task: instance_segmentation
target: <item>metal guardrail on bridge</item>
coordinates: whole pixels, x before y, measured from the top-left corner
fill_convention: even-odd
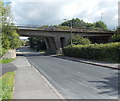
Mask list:
[[[71,29],[64,29],[64,30],[59,28],[53,27],[44,28],[40,25],[34,25],[30,24],[26,25],[24,24],[20,24],[18,25],[14,25],[19,29],[25,29],[38,30],[51,31],[71,31]],[[79,32],[109,32],[107,33],[112,32],[114,31],[104,31],[100,29],[74,29],[73,27],[72,31]]]

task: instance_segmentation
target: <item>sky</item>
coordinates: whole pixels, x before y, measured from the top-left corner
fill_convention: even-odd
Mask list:
[[[120,0],[4,0],[4,2],[13,2],[11,3],[12,13],[13,17],[16,24],[26,24],[43,25],[56,25],[61,23],[65,20],[62,19],[67,19],[69,20],[73,18],[77,18],[82,19],[86,22],[90,22],[92,23],[101,20],[101,16],[102,14],[102,19],[108,27],[109,29],[113,29],[118,26],[118,1],[120,1]]]

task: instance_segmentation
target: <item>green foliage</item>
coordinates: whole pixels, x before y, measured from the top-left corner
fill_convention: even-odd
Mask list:
[[[10,48],[14,49],[20,47],[22,45],[22,41],[19,39],[19,35],[15,32],[14,32],[12,33],[11,33],[10,46]]]
[[[115,32],[116,34],[120,34],[120,27],[118,27]]]
[[[86,29],[93,30],[97,29],[98,31],[101,30],[108,30],[106,24],[102,21],[98,21],[94,23],[89,23],[83,21],[83,20],[76,18],[75,20],[73,17],[73,19],[65,21],[62,23],[61,24],[62,26],[66,26],[71,27],[72,24],[73,29]]]
[[[120,42],[120,28],[119,26],[116,30],[114,35],[112,35],[112,36],[109,40],[109,42]]]
[[[0,21],[0,25],[2,28],[2,32],[0,36],[0,39],[3,41],[0,41],[0,45],[2,49],[13,49],[17,48],[21,46],[21,41],[18,34],[16,32],[13,28],[14,28],[14,24],[12,22],[13,19],[12,18],[10,10],[10,5],[4,6],[2,1],[0,1],[0,6],[1,4],[0,9],[0,15],[1,15],[0,19],[1,23]]]
[[[49,28],[47,27],[55,28],[55,30],[71,30],[71,26],[72,26],[72,30],[74,31],[78,30],[77,31],[82,29],[86,31],[88,30],[89,31],[93,31],[91,30],[95,31],[99,31],[108,30],[106,24],[102,21],[98,21],[94,23],[89,23],[82,20],[83,19],[75,18],[76,19],[72,18],[74,19],[64,21],[64,22],[59,25],[44,25],[38,29]]]
[[[86,23],[86,28],[89,29],[95,29],[95,24],[93,23]]]
[[[84,38],[78,35],[76,35],[72,37],[72,41],[74,45],[78,45],[81,44],[84,45],[92,43],[91,42],[88,38]]]
[[[66,26],[57,25],[59,26],[56,25],[52,27],[55,27],[56,29],[65,30],[70,30],[70,27]]]
[[[14,80],[14,72],[7,72],[7,73],[3,75],[0,79],[0,88],[3,88],[1,89],[0,90],[0,100],[4,100],[13,99],[13,94]]]
[[[50,26],[48,25],[44,25],[40,28],[48,28]]]
[[[7,50],[4,48],[3,49],[1,45],[0,48],[0,57],[4,55],[2,54],[5,54]]]
[[[109,42],[120,42],[120,34],[115,34],[110,38]]]
[[[9,49],[10,45],[9,37],[6,35],[2,33],[2,44],[1,44],[4,49]]]
[[[97,21],[95,24],[96,29],[97,28],[101,28],[103,30],[107,30],[107,28],[106,24],[102,21]]]
[[[119,54],[120,50],[120,43],[118,42],[114,43],[102,44],[97,44],[81,45],[75,45],[71,46],[71,45],[64,48],[63,51],[65,56],[68,56],[81,58],[88,59],[99,60],[111,62],[120,62],[120,58]]]
[[[46,49],[45,41],[43,39],[39,38],[34,38],[30,37],[29,39],[29,43],[31,48],[37,50],[37,51]]]
[[[75,19],[73,18],[72,20],[68,20],[62,23],[61,25],[63,26],[67,26],[71,27],[71,24],[73,28],[85,28],[86,23],[84,21],[77,18]]]
[[[2,63],[3,64],[12,62],[12,61],[16,59],[11,58],[9,59],[0,59],[0,63]]]

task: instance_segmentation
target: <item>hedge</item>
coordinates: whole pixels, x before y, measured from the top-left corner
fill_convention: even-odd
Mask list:
[[[120,49],[120,42],[117,42],[115,43],[100,44],[96,44],[82,45],[70,45],[66,47],[63,49],[63,53],[65,56],[76,57],[86,59],[99,60],[103,60],[104,62],[104,60],[109,62],[113,61],[111,62],[120,62],[120,55],[119,57]]]

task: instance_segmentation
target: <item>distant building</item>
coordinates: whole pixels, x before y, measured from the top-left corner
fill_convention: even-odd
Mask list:
[[[118,25],[120,28],[120,0],[118,3]]]

